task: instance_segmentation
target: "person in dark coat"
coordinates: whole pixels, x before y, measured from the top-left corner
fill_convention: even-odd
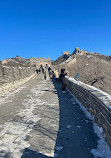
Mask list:
[[[48,69],[49,74],[51,69],[49,66]]]
[[[37,68],[36,71],[37,75],[39,72],[39,70]]]
[[[42,66],[42,72],[44,75],[44,68]]]
[[[66,89],[66,83],[67,85],[65,77],[67,74],[65,71],[65,69],[61,69],[60,79],[62,83],[62,91],[65,91]]]

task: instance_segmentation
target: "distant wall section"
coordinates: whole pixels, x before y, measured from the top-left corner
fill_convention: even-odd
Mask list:
[[[33,57],[29,59],[30,61],[30,65],[33,66],[37,67],[41,65],[41,63],[44,67],[47,63],[48,64],[50,65],[51,64],[50,57],[45,58],[47,57],[39,58],[33,58]]]

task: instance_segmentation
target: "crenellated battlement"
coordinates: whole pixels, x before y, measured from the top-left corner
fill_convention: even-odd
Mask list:
[[[87,54],[90,54],[93,52],[89,52],[85,50],[80,50],[79,47],[76,47],[73,53],[73,54],[77,54],[81,55],[89,53]]]
[[[33,65],[37,66],[38,65],[43,64],[44,66],[44,62],[46,65],[46,63],[50,64],[51,63],[50,58],[50,57],[45,58],[47,57],[40,58],[42,57],[37,58],[33,58],[33,57],[28,60],[30,60],[30,64]]]
[[[70,55],[70,52],[68,51],[63,51],[62,55]]]

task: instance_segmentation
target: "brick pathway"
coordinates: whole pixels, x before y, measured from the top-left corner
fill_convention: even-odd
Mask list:
[[[91,149],[96,149],[97,147],[98,136],[94,133],[92,121],[87,118],[85,114],[81,109],[75,98],[67,91],[66,93],[62,93],[61,88],[61,84],[53,82],[48,78],[44,81],[43,75],[38,75],[33,79],[28,82],[21,87],[17,89],[5,94],[0,97],[0,104],[1,108],[0,113],[0,158],[55,158],[53,157],[62,158],[94,158],[93,154],[91,153]]]

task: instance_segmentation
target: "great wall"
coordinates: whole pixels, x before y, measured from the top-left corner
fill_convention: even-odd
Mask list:
[[[105,139],[110,147],[111,149],[111,96],[108,94],[94,87],[79,81],[77,81],[73,78],[68,77],[66,78],[67,84],[67,88],[78,100],[79,104],[82,104],[88,111],[91,114],[92,118],[102,130],[101,132],[104,136]],[[16,66],[12,66],[8,63],[16,61],[15,58],[2,60],[0,66],[0,94],[2,94],[15,88],[16,89],[24,84],[29,81],[31,82],[31,79],[35,78],[36,74],[35,72],[36,68],[39,68],[41,64],[44,66],[47,64],[49,64],[50,65],[52,69],[54,69],[54,65],[51,65],[51,61],[49,57],[47,58],[31,58],[27,60],[20,57],[17,57],[17,61],[22,61],[23,66],[19,66],[19,64]],[[91,52],[88,52],[84,50],[81,50],[77,47],[73,53],[74,55],[79,56],[77,55],[91,54]],[[69,51],[65,51],[64,50],[63,55],[70,56],[70,55]],[[26,64],[23,63],[28,63],[28,66],[25,67],[24,65]],[[70,61],[70,57],[69,56],[68,62]],[[53,82],[48,80],[49,83],[50,81],[52,85],[52,83]],[[46,88],[46,92],[48,93],[48,91]],[[107,158],[110,158],[109,154]],[[58,93],[60,92],[57,92],[58,96],[59,95]],[[64,62],[67,63],[67,61]]]

